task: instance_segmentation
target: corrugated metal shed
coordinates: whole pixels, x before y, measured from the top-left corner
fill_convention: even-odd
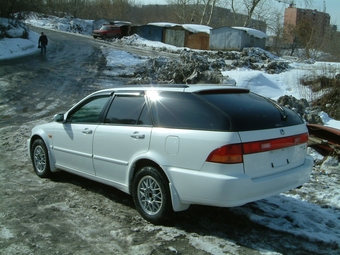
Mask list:
[[[209,41],[210,35],[206,33],[202,32],[198,32],[200,33],[189,33],[186,38],[185,47],[187,47],[193,49],[208,50],[209,48]]]
[[[165,31],[163,41],[164,43],[172,45],[179,47],[184,47],[185,45],[185,35],[186,37],[185,31],[182,26],[174,26],[176,27],[166,28]]]
[[[238,27],[219,27],[221,28],[212,29],[210,32],[210,40],[209,44],[211,50],[241,50],[245,47],[256,47],[265,48],[265,43],[267,35],[260,31],[248,28]]]
[[[151,25],[147,24],[149,25],[145,25],[135,26],[131,27],[131,34],[136,34],[148,40],[162,42],[163,40],[163,35],[164,27],[157,26]]]
[[[202,25],[192,24],[185,24],[181,25],[177,25],[165,28],[164,39],[164,43],[170,44],[179,47],[188,47],[188,48],[205,50],[209,49],[209,35],[211,27],[206,26]]]
[[[132,32],[137,34],[142,37],[146,39],[156,41],[160,41],[172,45],[179,47],[186,47],[194,49],[200,49],[204,50],[209,49],[209,35],[211,27],[206,26],[202,25],[192,24],[186,24],[180,25],[175,23],[161,22],[156,22],[152,23],[148,23],[147,25],[140,26],[136,26],[132,28]]]

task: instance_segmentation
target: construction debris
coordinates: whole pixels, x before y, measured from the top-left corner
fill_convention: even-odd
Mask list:
[[[330,155],[335,156],[337,156],[339,160],[340,158],[340,130],[338,129],[316,124],[307,124],[307,127],[309,131],[309,140],[308,145],[313,148],[321,154],[321,155],[326,156]]]

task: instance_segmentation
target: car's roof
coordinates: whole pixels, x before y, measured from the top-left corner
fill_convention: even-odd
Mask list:
[[[130,85],[115,87],[98,91],[93,94],[102,93],[115,93],[121,91],[126,91],[124,92],[133,91],[147,91],[151,90],[164,91],[169,91],[190,92],[198,92],[218,90],[227,90],[230,92],[240,93],[241,92],[246,93],[244,92],[249,92],[249,89],[237,87],[232,85],[224,84],[167,84],[145,84],[141,85],[140,84],[136,85]]]

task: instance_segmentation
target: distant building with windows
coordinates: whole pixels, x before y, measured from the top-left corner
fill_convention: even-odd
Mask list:
[[[325,33],[325,28],[329,28],[330,26],[330,16],[329,14],[324,12],[320,12],[316,10],[306,9],[296,8],[291,6],[285,9],[284,18],[284,25],[286,30],[290,27],[295,27],[302,23],[303,22],[307,22],[311,24],[309,25],[312,25],[314,29],[319,29],[317,30],[321,32],[320,36],[323,36],[324,31]]]

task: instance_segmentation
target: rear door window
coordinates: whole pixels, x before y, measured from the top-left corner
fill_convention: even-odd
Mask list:
[[[144,96],[115,96],[113,101],[105,118],[105,123],[119,124],[126,125],[151,125],[151,120],[146,107],[145,100]]]
[[[156,99],[150,98],[152,114],[155,126],[161,127],[185,129],[210,130],[229,131],[231,127],[231,123],[227,117],[220,111],[207,103],[192,93],[174,92],[160,92]]]

